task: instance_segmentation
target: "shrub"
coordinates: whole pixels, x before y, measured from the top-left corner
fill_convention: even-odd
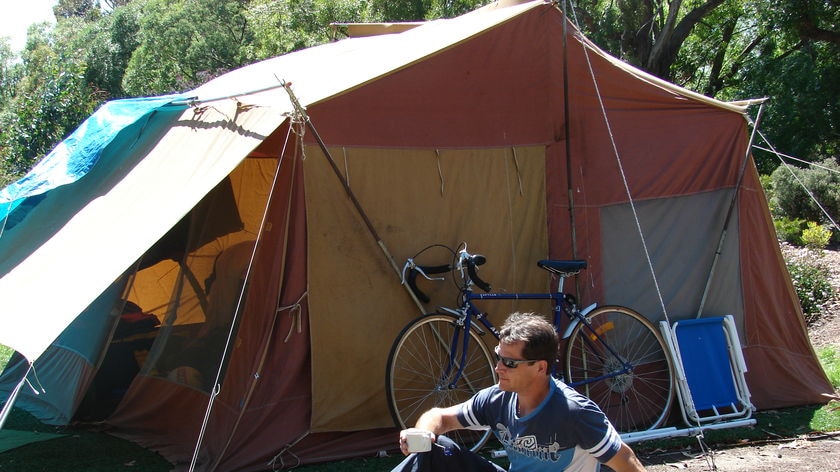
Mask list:
[[[831,238],[832,234],[830,230],[824,226],[810,220],[807,224],[807,228],[802,231],[801,236],[802,243],[808,248],[820,250],[825,248],[828,244]]]
[[[774,212],[774,217],[801,218],[809,221],[828,222],[823,210],[829,215],[840,215],[840,164],[830,158],[805,169],[795,168],[787,166],[779,166],[771,175],[771,181],[766,188],[772,188],[771,207]],[[813,196],[809,195],[808,190]]]
[[[818,319],[822,310],[826,303],[834,298],[834,292],[829,280],[829,271],[827,267],[810,259],[788,261],[787,265],[794,286],[801,304],[806,323],[810,325]]]
[[[778,239],[785,242],[798,246],[802,246],[802,240],[801,236],[802,232],[802,226],[804,221],[800,219],[792,219],[785,217],[781,217],[773,220]]]

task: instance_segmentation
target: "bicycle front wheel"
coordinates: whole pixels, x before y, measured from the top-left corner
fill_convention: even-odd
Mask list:
[[[566,382],[597,403],[617,430],[623,433],[656,428],[667,419],[674,397],[675,388],[672,361],[661,336],[652,323],[634,310],[619,306],[602,306],[585,315],[586,323],[579,323],[572,331],[567,341],[565,361]]]
[[[433,407],[447,407],[466,401],[480,389],[493,385],[496,381],[495,364],[488,349],[475,329],[470,329],[466,360],[463,369],[459,369],[464,330],[456,316],[435,313],[419,317],[404,328],[393,344],[389,356],[386,374],[386,388],[390,409],[396,425],[402,429],[414,426],[420,415]],[[449,432],[447,436],[462,446],[474,451],[480,449],[490,435],[490,429],[476,430],[457,430]],[[456,353],[450,352],[454,341]]]

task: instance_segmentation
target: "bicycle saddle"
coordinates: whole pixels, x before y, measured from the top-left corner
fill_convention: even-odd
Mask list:
[[[536,263],[539,267],[560,276],[564,276],[573,275],[578,273],[587,266],[587,262],[584,260],[541,260]]]

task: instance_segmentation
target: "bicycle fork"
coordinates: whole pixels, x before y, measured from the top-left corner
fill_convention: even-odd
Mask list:
[[[441,307],[441,310],[456,316],[455,327],[453,335],[448,347],[449,361],[447,366],[441,376],[436,387],[439,391],[444,389],[451,390],[457,388],[457,384],[459,380],[463,379],[469,389],[473,391],[477,390],[470,378],[464,374],[464,368],[467,363],[467,356],[469,348],[470,332],[472,320],[468,313],[464,310],[457,310]],[[434,333],[438,340],[442,345],[446,345],[446,340],[438,333]]]
[[[570,314],[571,322],[563,334],[562,339],[569,340],[572,332],[580,323],[584,326],[581,328],[587,335],[581,337],[582,341],[587,345],[589,349],[582,349],[583,354],[589,352],[598,357],[595,360],[598,365],[608,365],[608,358],[604,355],[600,353],[602,349],[596,349],[597,345],[608,351],[609,355],[619,363],[620,363],[621,369],[612,369],[595,377],[588,377],[578,381],[568,383],[569,386],[575,387],[596,382],[607,379],[613,378],[632,373],[633,369],[633,365],[617,353],[612,346],[611,346],[602,339],[602,333],[591,325],[586,319],[586,315],[596,308],[598,304],[594,303],[574,314]],[[582,357],[582,361],[584,366],[588,363],[586,357]],[[584,372],[589,372],[589,369],[584,368]],[[566,381],[561,374],[561,380]]]

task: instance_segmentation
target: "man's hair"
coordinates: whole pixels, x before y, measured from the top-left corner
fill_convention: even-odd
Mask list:
[[[529,313],[513,312],[506,320],[500,330],[500,342],[509,343],[524,341],[523,354],[524,359],[535,360],[544,360],[548,362],[550,372],[556,360],[559,341],[553,325],[540,315],[535,313]]]

